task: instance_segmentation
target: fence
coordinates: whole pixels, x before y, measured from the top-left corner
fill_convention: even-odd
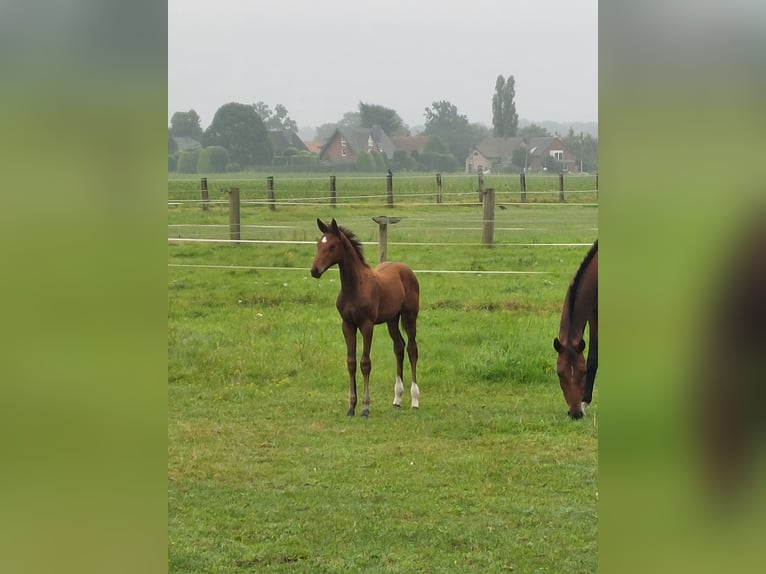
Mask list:
[[[345,205],[366,205],[383,203],[391,210],[398,202],[410,205],[445,204],[473,205],[483,202],[487,185],[495,189],[495,198],[498,203],[524,203],[567,202],[598,201],[598,175],[532,175],[523,173],[516,175],[495,174],[457,175],[453,174],[411,175],[396,176],[390,173],[385,176],[310,177],[306,178],[287,177],[276,180],[274,176],[265,177],[265,188],[259,186],[257,179],[241,180],[218,179],[218,191],[226,194],[231,186],[240,189],[242,203],[254,205],[265,205],[274,212],[278,205],[328,205],[335,208],[340,201]],[[208,178],[202,177],[198,187],[189,185],[193,180],[169,179],[168,201],[176,206],[199,204],[203,210],[209,210],[212,204],[226,204],[227,199],[209,200]],[[529,195],[536,196],[530,201]]]

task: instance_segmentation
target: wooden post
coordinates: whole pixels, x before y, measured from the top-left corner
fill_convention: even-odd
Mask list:
[[[269,208],[271,211],[275,211],[275,205],[274,182],[274,176],[267,176],[267,186],[268,194]]]
[[[564,192],[564,176],[562,172],[560,175],[559,173],[559,201],[565,201]]]
[[[479,167],[478,174],[478,185],[479,203],[483,202],[485,190],[484,189],[483,170]]]
[[[436,177],[436,183],[437,191],[436,202],[439,204],[443,203],[442,202],[442,183],[441,174],[437,172]]]
[[[387,260],[387,224],[394,224],[399,222],[401,218],[397,217],[378,216],[376,217],[372,217],[373,221],[379,224],[379,263]]]
[[[229,197],[229,216],[230,238],[232,240],[240,240],[240,189],[232,187],[228,189]]]
[[[202,206],[202,210],[207,211],[209,210],[209,204],[208,185],[207,178],[202,176],[201,181],[201,190]]]
[[[526,182],[525,173],[521,171],[520,176],[521,201],[526,203]]]
[[[331,207],[336,208],[336,175],[331,175],[330,178],[330,203]]]
[[[595,185],[596,197],[596,201],[598,201],[598,193],[599,189],[598,182],[598,171],[595,175]]]
[[[482,234],[482,243],[485,247],[494,248],[494,217],[495,195],[495,191],[493,188],[489,188],[485,191]]]
[[[390,209],[394,207],[393,192],[393,174],[389,171],[386,177],[387,177],[387,205]]]

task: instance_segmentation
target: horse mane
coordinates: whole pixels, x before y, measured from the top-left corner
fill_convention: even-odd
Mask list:
[[[341,232],[347,238],[354,248],[360,259],[363,265],[369,266],[365,260],[363,253],[362,244],[355,234],[349,229],[343,226],[338,226],[338,228]]]
[[[570,287],[570,294],[568,302],[569,306],[568,311],[568,315],[571,319],[573,316],[576,298],[579,287],[582,277],[590,262],[598,251],[598,240],[597,238],[584,258],[573,278]]]

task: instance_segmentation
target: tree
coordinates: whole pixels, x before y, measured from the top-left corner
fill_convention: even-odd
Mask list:
[[[321,142],[327,142],[332,135],[338,127],[338,123],[326,123],[321,125],[316,128],[315,137],[314,139]]]
[[[456,106],[447,101],[433,102],[431,107],[425,108],[426,123],[425,128],[421,135],[437,136],[447,144],[450,152],[459,164],[463,164],[472,146],[485,138],[489,130],[479,124],[470,124],[466,116],[459,114]]]
[[[563,142],[572,153],[578,166],[582,171],[591,172],[598,170],[598,140],[589,134],[580,133],[575,135],[574,130],[570,127],[568,134],[562,138]]]
[[[178,146],[170,131],[170,129],[168,129],[168,154],[171,155],[177,152],[178,150]]]
[[[512,75],[505,79],[501,74],[496,78],[495,93],[492,99],[492,112],[493,132],[496,137],[507,138],[516,136],[518,125],[518,117],[514,100],[515,96],[515,80]]]
[[[176,137],[190,137],[199,141],[203,138],[203,131],[200,125],[200,119],[198,114],[193,109],[186,112],[175,112],[171,119],[171,124],[169,130],[170,135]]]
[[[220,145],[229,151],[230,162],[239,164],[244,167],[249,166],[271,164],[273,153],[271,143],[265,125],[253,106],[232,102],[220,107],[216,113],[211,124],[205,132],[203,142],[205,146]]]
[[[523,138],[528,141],[536,137],[546,137],[551,136],[550,132],[545,128],[538,125],[534,123],[531,123],[518,131],[518,136]]]
[[[264,123],[267,129],[277,129],[298,131],[298,126],[296,122],[290,118],[288,110],[282,104],[277,104],[273,111],[264,102],[260,101],[252,105],[253,107]]]
[[[360,101],[359,104],[360,127],[370,128],[378,124],[388,136],[393,136],[401,135],[404,136],[409,135],[409,131],[396,111],[379,105],[365,103]]]
[[[199,151],[197,162],[197,173],[223,173],[228,162],[229,154],[225,148],[218,146],[210,146]]]

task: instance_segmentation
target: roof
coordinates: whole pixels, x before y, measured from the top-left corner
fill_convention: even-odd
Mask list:
[[[368,151],[369,147],[368,145],[370,137],[380,150],[381,148],[388,159],[392,159],[395,146],[389,137],[380,126],[375,125],[371,128],[351,128],[339,125],[328,140],[328,142],[333,140],[337,132],[341,135],[351,149],[356,153]]]
[[[396,150],[401,150],[410,153],[414,151],[422,152],[425,145],[429,138],[429,136],[418,135],[416,136],[393,136],[390,138],[394,145]]]
[[[495,137],[487,137],[474,147],[487,159],[508,159],[512,157],[514,151],[518,148],[524,146],[524,138],[520,137],[501,138]],[[526,144],[529,148],[532,155],[542,155],[556,140],[560,141],[558,137],[554,136],[541,137],[531,138]]]
[[[301,151],[308,151],[308,150],[304,143],[295,131],[287,129],[270,129],[268,133],[271,141],[273,150],[278,153],[288,147],[293,147]]]
[[[194,149],[198,148],[202,148],[201,143],[197,140],[191,137],[187,136],[174,136],[173,139],[176,143],[178,151],[185,151]]]
[[[324,142],[318,141],[303,141],[304,144],[308,151],[312,153],[319,154],[321,151]]]

